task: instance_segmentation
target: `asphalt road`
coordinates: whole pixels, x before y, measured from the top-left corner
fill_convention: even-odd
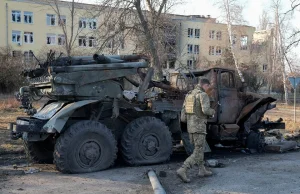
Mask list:
[[[300,151],[294,151],[282,154],[256,154],[248,155],[241,153],[225,151],[220,151],[209,156],[215,158],[227,165],[223,168],[215,168],[211,170],[215,173],[212,177],[204,178],[197,178],[197,168],[190,171],[190,177],[193,182],[186,184],[181,182],[177,177],[175,173],[176,169],[180,166],[186,156],[183,154],[175,154],[168,164],[138,167],[128,167],[124,165],[120,165],[104,171],[93,173],[83,174],[65,175],[55,171],[53,166],[42,166],[36,167],[44,169],[40,172],[26,175],[18,175],[0,176],[0,194],[12,193],[21,194],[37,194],[44,193],[51,194],[66,193],[71,194],[76,193],[89,194],[93,194],[97,193],[102,194],[124,194],[148,194],[153,193],[149,180],[145,174],[149,168],[153,168],[156,172],[163,171],[167,172],[167,177],[160,177],[161,182],[168,193],[175,194],[188,194],[192,193],[203,194],[237,194],[241,193],[246,194],[285,194],[292,193],[300,194]],[[7,167],[0,167],[1,170]]]

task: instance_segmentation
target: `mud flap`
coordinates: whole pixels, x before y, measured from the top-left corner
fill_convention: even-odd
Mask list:
[[[187,154],[190,155],[191,155],[194,149],[194,147],[191,143],[189,138],[189,134],[187,132],[183,132],[181,135],[182,139],[182,142],[186,151]],[[211,152],[211,150],[206,140],[205,141],[205,148],[204,152],[206,153]]]

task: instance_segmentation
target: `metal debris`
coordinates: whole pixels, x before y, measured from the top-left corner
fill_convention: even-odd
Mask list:
[[[154,190],[154,194],[166,194],[166,192],[162,186],[155,173],[153,170],[149,170],[148,172],[148,176],[152,186],[153,190]]]

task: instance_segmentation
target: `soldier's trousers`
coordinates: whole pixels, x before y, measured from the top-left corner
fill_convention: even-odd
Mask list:
[[[204,157],[205,141],[206,135],[201,133],[190,133],[189,135],[191,143],[194,145],[194,150],[192,154],[185,160],[182,167],[187,169],[191,168],[195,165],[197,164],[198,166],[203,165],[204,165]]]

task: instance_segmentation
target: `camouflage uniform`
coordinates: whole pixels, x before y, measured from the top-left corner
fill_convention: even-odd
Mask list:
[[[210,108],[210,101],[208,96],[202,88],[197,85],[196,88],[187,94],[183,107],[185,110],[187,121],[187,127],[191,143],[194,145],[194,150],[192,154],[187,158],[181,168],[176,172],[185,182],[189,182],[185,174],[186,170],[192,168],[196,163],[199,167],[199,169],[206,170],[204,167],[204,154],[206,134],[206,125],[208,116],[214,115],[215,111],[214,109]],[[180,173],[185,175],[184,179],[180,175]],[[199,173],[200,176],[200,170]]]

